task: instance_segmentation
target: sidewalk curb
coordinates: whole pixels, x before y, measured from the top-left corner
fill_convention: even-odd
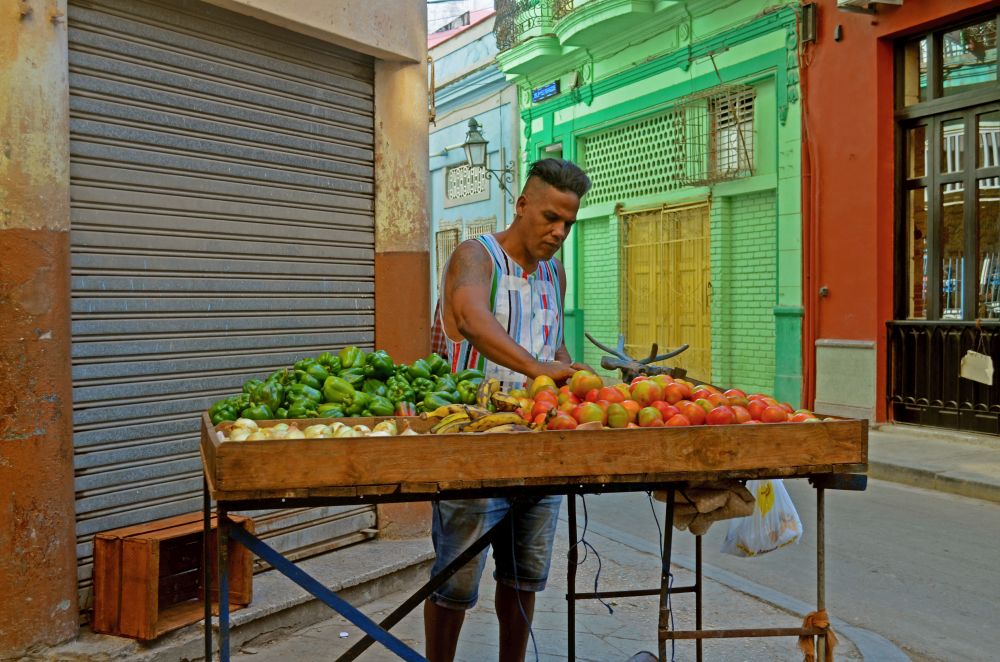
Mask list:
[[[868,474],[871,478],[977,499],[1000,503],[1000,485],[968,480],[930,470],[878,461],[869,460],[869,469]]]

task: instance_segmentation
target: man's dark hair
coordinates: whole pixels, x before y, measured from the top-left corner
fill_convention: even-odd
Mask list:
[[[536,161],[531,164],[527,174],[526,183],[533,177],[537,177],[546,183],[561,191],[574,193],[581,199],[591,186],[591,181],[584,171],[578,166],[570,161],[561,159],[548,158]]]

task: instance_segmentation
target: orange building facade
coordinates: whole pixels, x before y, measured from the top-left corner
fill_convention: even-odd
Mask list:
[[[804,5],[801,40],[803,111],[804,350],[805,396],[821,412],[998,434],[1000,390],[962,364],[970,350],[996,358],[1000,349],[1000,185],[998,155],[1000,132],[1000,83],[997,60],[998,3],[944,0],[856,3],[825,0]]]

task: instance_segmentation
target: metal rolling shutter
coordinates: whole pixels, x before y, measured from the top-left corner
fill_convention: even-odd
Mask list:
[[[206,5],[181,1],[150,2],[103,0],[69,4],[73,381],[78,573],[82,607],[90,606],[92,539],[97,532],[201,509],[201,466],[197,450],[199,413],[218,398],[238,391],[244,380],[269,373],[302,357],[351,344],[370,347],[374,339],[373,64],[371,58]],[[376,514],[367,507],[305,509],[254,514],[259,530],[278,548],[299,556],[370,536]]]

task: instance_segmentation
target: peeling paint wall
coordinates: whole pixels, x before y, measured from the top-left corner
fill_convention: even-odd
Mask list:
[[[5,313],[0,328],[0,585],[4,598],[0,603],[0,659],[15,657],[31,646],[57,643],[76,635],[77,621],[70,372],[69,277],[69,164],[66,0],[1,0],[0,9],[0,119],[0,309]]]

